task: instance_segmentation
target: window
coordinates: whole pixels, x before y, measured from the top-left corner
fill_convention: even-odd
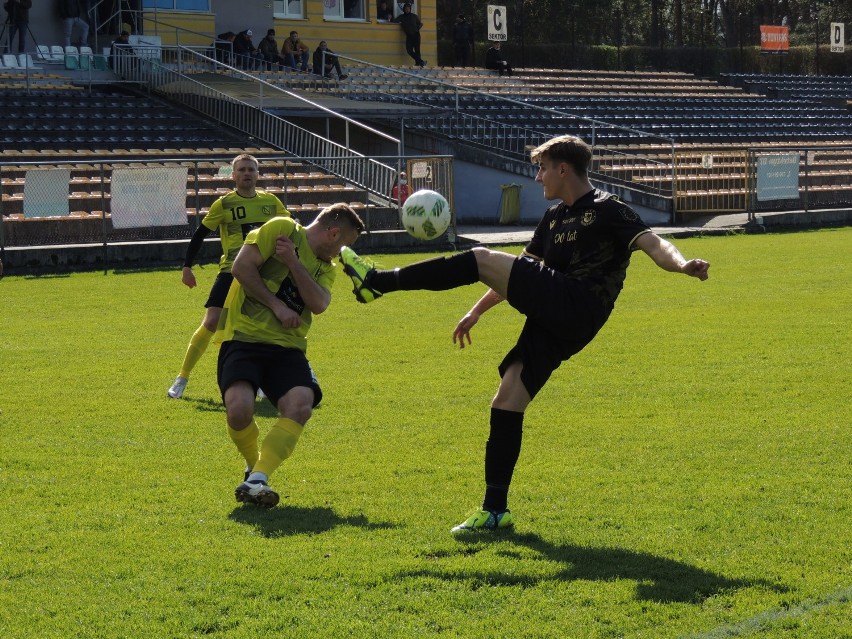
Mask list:
[[[323,0],[324,10],[324,17],[330,19],[347,19],[364,20],[365,16],[364,5],[366,0]]]
[[[273,5],[273,10],[275,17],[282,18],[287,18],[300,19],[304,17],[303,10],[303,0],[274,0]]]
[[[142,0],[142,7],[145,9],[155,9],[210,12],[210,7],[209,0]]]

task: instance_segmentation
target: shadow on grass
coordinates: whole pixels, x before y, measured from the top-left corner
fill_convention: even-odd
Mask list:
[[[678,561],[646,553],[617,548],[579,546],[571,544],[556,545],[530,533],[519,534],[509,531],[487,536],[483,534],[459,539],[462,555],[475,554],[490,544],[501,544],[494,570],[469,572],[424,570],[405,575],[469,581],[486,585],[512,585],[531,586],[548,579],[561,580],[611,581],[625,579],[637,582],[636,595],[638,599],[663,603],[677,602],[698,604],[716,594],[754,586],[761,586],[777,592],[786,592],[789,588],[760,579],[750,580],[733,579]],[[565,568],[556,575],[545,577],[524,574],[523,567],[524,558],[513,546],[527,548],[541,554],[547,560],[564,564]],[[512,564],[503,563],[503,557]]]
[[[225,409],[223,402],[219,399],[203,398],[194,399],[185,397],[183,400],[194,404],[197,411],[202,412],[211,412],[220,413],[224,415]],[[263,418],[278,418],[278,413],[277,408],[270,403],[267,399],[257,399],[255,406],[255,416]]]
[[[271,509],[262,509],[252,505],[243,505],[235,508],[228,517],[235,522],[255,527],[262,536],[269,538],[298,534],[313,534],[325,532],[339,526],[352,526],[371,530],[388,529],[396,526],[392,523],[370,523],[364,515],[342,517],[329,507],[312,507],[308,508],[282,505]]]

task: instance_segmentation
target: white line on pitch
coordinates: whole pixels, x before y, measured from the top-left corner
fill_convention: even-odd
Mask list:
[[[759,629],[765,624],[772,623],[785,619],[799,617],[832,604],[852,601],[852,585],[838,590],[820,599],[808,602],[786,609],[766,611],[737,623],[720,626],[708,632],[685,636],[681,639],[723,639],[740,635],[746,632]]]

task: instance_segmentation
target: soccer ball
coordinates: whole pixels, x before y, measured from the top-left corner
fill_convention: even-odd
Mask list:
[[[400,215],[402,225],[409,234],[416,238],[423,240],[435,239],[445,232],[451,221],[451,214],[448,202],[439,192],[424,189],[415,192],[408,197],[402,207]]]

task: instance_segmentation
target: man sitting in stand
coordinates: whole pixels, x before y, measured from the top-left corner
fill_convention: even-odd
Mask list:
[[[349,76],[342,72],[338,57],[327,47],[326,41],[321,41],[313,54],[313,73],[320,75],[324,78],[331,78],[331,71],[335,70],[339,80],[344,80]]]
[[[494,41],[492,47],[489,48],[486,55],[485,65],[486,69],[497,70],[500,76],[507,75],[512,76],[512,66],[505,60],[504,60],[501,52],[502,42],[498,41]]]

